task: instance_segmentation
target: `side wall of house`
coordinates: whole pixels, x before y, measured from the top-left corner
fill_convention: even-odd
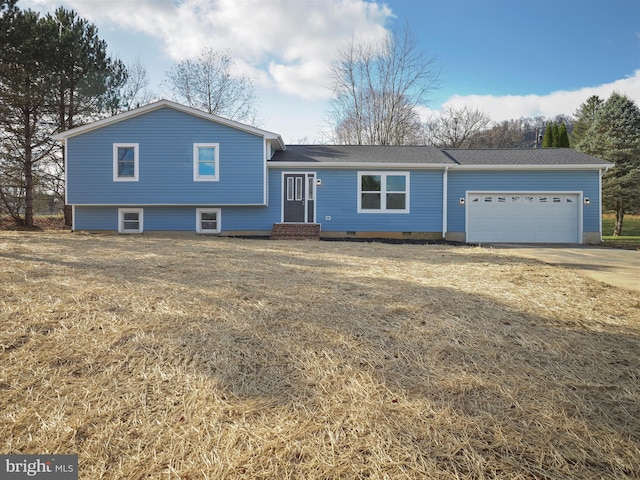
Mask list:
[[[262,137],[213,122],[169,108],[163,108],[67,139],[67,203],[74,205],[207,205],[220,204],[249,205],[264,204],[265,173],[265,143]],[[138,144],[139,174],[137,181],[113,181],[113,147],[114,143],[129,144]],[[219,144],[218,181],[194,181],[194,147],[196,143]]]
[[[282,172],[314,173],[320,184],[316,188],[316,222],[321,224],[321,233],[326,236],[341,236],[351,232],[358,234],[376,234],[382,232],[407,232],[429,234],[440,239],[442,230],[442,216],[443,172],[439,170],[409,170],[405,169],[383,170],[387,173],[408,173],[409,213],[358,213],[358,172],[377,172],[375,168],[367,167],[357,170],[328,168],[306,169],[278,168],[270,165],[269,174],[269,203],[270,219],[275,213],[281,221],[280,206],[282,202]],[[272,205],[277,205],[278,211],[274,213]]]
[[[498,171],[460,171],[450,170],[448,174],[447,211],[447,238],[466,242],[465,233],[465,206],[460,204],[460,199],[465,197],[467,191],[522,192],[582,192],[582,198],[589,198],[589,204],[582,205],[582,225],[584,242],[593,243],[599,241],[601,224],[599,170],[550,170],[546,171],[532,170]]]

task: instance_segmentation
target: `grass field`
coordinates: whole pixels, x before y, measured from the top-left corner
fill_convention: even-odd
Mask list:
[[[622,235],[615,237],[613,236],[613,232],[615,224],[615,214],[604,214],[602,226],[603,228],[603,240],[606,246],[620,247],[625,248],[633,248],[640,249],[640,215],[625,215],[623,222]]]
[[[461,247],[339,242],[286,242],[216,238],[88,235],[59,232],[0,232],[0,451],[4,453],[78,453],[82,479],[399,479],[481,479],[638,478],[640,474],[640,299],[628,292],[597,283],[568,270],[508,255],[508,251]]]

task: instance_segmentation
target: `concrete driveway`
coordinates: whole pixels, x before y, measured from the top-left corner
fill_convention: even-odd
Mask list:
[[[505,249],[516,255],[539,260],[545,263],[575,269],[592,278],[611,285],[640,293],[640,251],[628,250],[582,245],[548,245],[498,244],[490,246],[494,248]]]

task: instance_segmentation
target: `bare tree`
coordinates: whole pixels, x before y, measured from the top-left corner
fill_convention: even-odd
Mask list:
[[[153,99],[154,94],[149,88],[149,80],[146,68],[142,63],[138,57],[133,63],[126,65],[126,78],[124,84],[121,88],[120,95],[120,104],[123,109],[130,110],[149,103]]]
[[[396,145],[413,143],[419,138],[421,126],[417,106],[426,105],[429,94],[439,85],[439,70],[433,57],[428,57],[419,50],[416,38],[405,28],[403,32],[390,34],[382,44],[365,43],[357,44],[353,42],[347,47],[338,51],[336,59],[332,62],[333,92],[331,119],[335,143],[351,144]]]
[[[176,101],[183,102],[194,108],[200,109],[212,114],[223,116],[230,119],[255,124],[257,120],[256,99],[254,92],[253,82],[249,77],[239,74],[231,57],[226,53],[205,47],[196,59],[182,61],[170,69],[166,74],[168,85]]]
[[[469,138],[467,147],[471,148],[519,148],[523,147],[525,134],[525,123],[521,120],[514,119],[501,121],[488,128],[480,131],[474,134]]]
[[[440,113],[429,121],[427,127],[427,135],[431,144],[444,148],[461,148],[468,147],[471,138],[479,132],[485,129],[490,125],[491,121],[488,115],[478,110],[466,106],[458,109],[451,107],[444,108]]]

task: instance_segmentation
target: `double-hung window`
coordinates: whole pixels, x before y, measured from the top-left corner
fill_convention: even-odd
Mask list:
[[[113,181],[138,181],[139,163],[139,144],[135,143],[126,144],[122,143],[115,143],[113,146]]]
[[[220,233],[221,217],[221,210],[214,208],[196,208],[196,232],[204,234],[206,233],[215,234]]]
[[[194,181],[218,181],[219,177],[219,143],[196,143],[193,147],[193,152],[194,172],[193,177]]]
[[[358,172],[358,213],[409,213],[409,179],[410,177],[408,172]]]
[[[118,229],[119,233],[143,233],[143,208],[118,208]]]

